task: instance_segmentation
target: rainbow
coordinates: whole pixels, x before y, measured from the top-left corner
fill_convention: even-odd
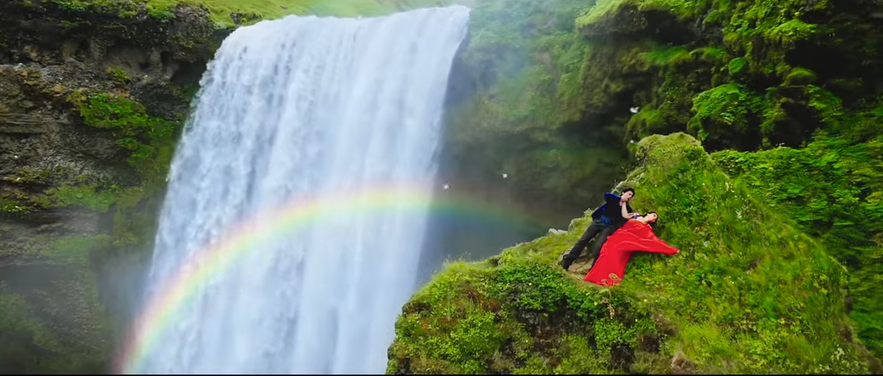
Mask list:
[[[206,248],[194,253],[148,300],[144,310],[137,316],[123,347],[113,366],[115,373],[138,373],[144,360],[165,328],[175,320],[178,311],[209,277],[221,273],[238,259],[254,250],[261,249],[258,244],[282,236],[289,236],[299,228],[324,220],[361,213],[381,212],[393,208],[417,213],[446,214],[474,218],[484,218],[515,225],[524,224],[527,217],[511,209],[492,208],[484,202],[448,191],[434,194],[433,189],[422,185],[397,186],[377,186],[357,191],[326,192],[319,196],[306,196],[292,200],[286,205],[268,210],[260,211],[247,220],[229,227],[233,229]]]

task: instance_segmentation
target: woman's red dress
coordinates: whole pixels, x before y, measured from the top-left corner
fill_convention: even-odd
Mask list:
[[[677,254],[679,250],[670,246],[656,236],[650,226],[631,218],[620,228],[608,237],[601,249],[598,259],[583,280],[604,286],[618,285],[622,279],[631,256],[633,252],[640,252],[663,253],[669,255]]]

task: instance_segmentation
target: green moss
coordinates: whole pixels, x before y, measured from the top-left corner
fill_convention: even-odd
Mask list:
[[[813,85],[807,85],[807,93],[809,97],[809,107],[816,111],[817,116],[825,123],[835,126],[843,114],[842,100],[832,93],[820,87]]]
[[[727,67],[730,74],[735,76],[742,72],[747,63],[746,59],[742,57],[738,57],[733,59],[729,62]]]
[[[688,131],[705,140],[711,150],[730,147],[748,150],[779,144],[797,146],[808,140],[814,129],[837,126],[837,116],[819,115],[820,111],[835,112],[836,101],[849,108],[849,101],[874,95],[870,86],[861,84],[870,80],[869,71],[858,63],[870,61],[880,53],[880,36],[868,32],[873,28],[861,14],[879,11],[879,6],[868,4],[853,6],[825,1],[816,2],[751,0],[738,2],[702,0],[680,1],[654,0],[610,0],[599,2],[577,19],[577,25],[594,43],[593,54],[609,54],[635,46],[644,46],[640,53],[650,64],[654,78],[644,81],[644,87],[627,88],[645,110],[658,110],[665,115],[652,118],[667,120],[660,125],[639,119],[628,124],[628,137],[645,136],[654,132]],[[679,97],[705,95],[709,100],[714,89],[727,85],[739,85],[745,99],[758,105],[753,111],[746,111],[746,106],[739,106],[736,110],[747,115],[746,122],[736,121],[739,116],[731,117],[737,127],[725,131],[727,142],[709,137],[708,131],[696,125],[709,114],[694,114],[692,126],[677,125],[672,114],[691,110],[681,106],[663,91],[677,91]],[[603,71],[600,77],[627,76],[635,73],[622,63],[591,68]],[[680,45],[698,50],[711,49],[722,52],[711,59],[688,59]],[[613,103],[621,94],[610,89],[592,93],[588,103]],[[844,66],[838,69],[821,65],[812,57],[824,51],[839,51],[833,61]],[[813,87],[801,93],[776,87],[816,85],[827,93],[825,98],[820,97],[821,92]],[[720,126],[728,124],[728,116],[722,116]],[[823,109],[816,106],[823,102],[830,105]],[[615,43],[606,44],[605,39],[614,39]],[[688,67],[701,74],[690,74]]]
[[[787,49],[793,48],[798,41],[808,39],[812,36],[816,29],[815,25],[805,23],[797,19],[792,19],[764,31],[764,35],[768,40],[775,43],[781,47]]]
[[[0,282],[0,307],[4,307],[0,312],[0,330],[7,332],[18,332],[31,333],[33,340],[32,344],[46,349],[59,351],[62,347],[57,338],[48,330],[37,321],[35,320],[34,313],[22,296],[11,292],[5,283]]]
[[[390,350],[390,371],[422,373],[439,372],[583,373],[629,372],[634,373],[708,373],[867,372],[867,353],[861,346],[840,335],[851,327],[843,307],[848,275],[818,242],[800,232],[781,214],[754,200],[747,191],[720,171],[695,139],[681,133],[644,139],[638,144],[637,157],[644,162],[624,183],[638,188],[634,207],[660,212],[657,234],[682,250],[677,256],[635,255],[621,286],[605,289],[571,277],[555,264],[556,258],[585,230],[590,218],[579,219],[565,235],[551,235],[505,250],[502,255],[480,263],[448,265],[405,306],[397,324],[397,336]],[[486,347],[469,359],[450,356],[470,349],[450,340],[449,332],[460,325],[488,317],[491,312],[497,320],[492,340],[473,339],[488,346],[503,343],[493,351]]]
[[[729,144],[734,140],[738,140],[741,136],[750,132],[749,128],[752,122],[751,117],[755,117],[763,111],[763,100],[741,85],[731,83],[716,87],[704,92],[700,93],[693,98],[693,106],[692,110],[695,114],[688,124],[689,129],[697,134],[700,140],[738,147],[742,145]]]
[[[400,371],[404,357],[408,359],[410,373],[474,373],[496,372],[521,374],[548,373],[557,368],[558,372],[583,371],[587,365],[593,370],[602,370],[609,360],[583,357],[588,353],[595,355],[597,351],[589,346],[587,335],[600,329],[617,328],[621,331],[605,331],[600,337],[603,347],[635,342],[642,325],[650,324],[646,318],[635,321],[633,317],[619,313],[624,317],[609,318],[611,308],[623,302],[617,294],[594,291],[576,284],[549,265],[536,259],[524,259],[506,251],[494,267],[485,262],[473,264],[457,263],[447,265],[447,272],[435,278],[431,285],[418,292],[403,310],[407,313],[397,323],[397,339],[391,349],[389,372]],[[599,327],[585,326],[579,321],[565,331],[549,325],[569,315],[599,319]],[[557,365],[536,351],[540,342],[546,347],[554,347],[568,361]]]
[[[805,85],[812,84],[816,81],[817,77],[815,73],[808,69],[798,67],[793,69],[792,69],[786,77],[784,83],[785,86],[798,85]]]
[[[74,96],[69,99],[78,106],[79,112],[83,116],[85,124],[96,127],[120,130],[122,135],[136,135],[146,129],[151,129],[161,125],[161,119],[150,118],[146,113],[144,106],[137,102],[124,97],[106,93],[100,93],[83,98]]]
[[[36,208],[30,201],[28,196],[20,192],[5,192],[0,195],[0,213],[7,216],[17,216],[29,213],[35,210]]]
[[[576,24],[578,28],[586,28],[597,24],[601,24],[616,18],[623,13],[628,12],[633,9],[639,12],[658,11],[665,11],[672,12],[676,17],[684,19],[700,13],[706,6],[706,1],[660,0],[601,0],[596,2],[594,6],[589,7],[581,16],[576,18]],[[627,28],[631,25],[619,25],[623,28]]]
[[[51,169],[38,169],[25,167],[18,170],[15,177],[7,180],[13,183],[20,184],[39,184],[46,183],[51,176],[60,172],[63,168],[59,167]]]
[[[831,254],[849,268],[849,288],[855,310],[851,313],[859,337],[877,355],[883,350],[883,292],[876,288],[883,273],[880,262],[883,257],[883,164],[883,138],[879,137],[872,141],[852,144],[841,138],[821,136],[804,149],[779,148],[759,153],[722,152],[714,154],[715,161],[734,177],[738,183],[748,187],[766,202],[787,214],[788,220],[824,243]]]
[[[99,212],[105,212],[115,200],[113,189],[107,190],[95,185],[87,185],[75,186],[64,185],[46,190],[49,202],[47,206],[60,207],[70,207],[83,208]]]
[[[395,11],[423,7],[449,5],[458,2],[454,0],[338,0],[331,2],[316,0],[253,0],[249,1],[231,0],[147,0],[146,4],[148,14],[156,19],[166,20],[174,18],[174,8],[181,3],[194,4],[205,7],[209,12],[210,19],[219,28],[233,27],[238,24],[245,25],[252,24],[263,19],[274,19],[293,14],[300,15],[338,16],[343,17],[384,15]],[[74,12],[95,12],[115,15],[121,18],[131,18],[138,14],[139,1],[133,0],[50,0],[64,10]]]
[[[180,123],[148,115],[144,106],[140,103],[125,97],[107,93],[100,93],[88,95],[82,92],[76,92],[67,99],[76,106],[86,125],[111,130],[118,139],[117,144],[131,152],[129,163],[135,167],[144,178],[154,175],[166,166],[169,150],[174,146],[172,137],[175,129]]]
[[[641,54],[650,64],[658,66],[673,65],[683,61],[689,60],[691,59],[691,55],[685,46],[669,46],[658,48],[648,53]]]
[[[111,77],[113,81],[120,85],[124,85],[130,82],[131,79],[125,72],[118,68],[114,67],[107,67],[106,73]]]
[[[44,251],[40,252],[40,256],[47,258],[54,264],[67,264],[88,265],[89,261],[90,252],[106,247],[109,243],[110,239],[109,235],[97,235],[95,236],[72,236],[59,239],[52,244]]]

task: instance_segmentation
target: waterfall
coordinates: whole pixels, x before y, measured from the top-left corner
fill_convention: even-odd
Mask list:
[[[156,336],[138,360],[140,373],[384,373],[388,348],[394,337],[394,323],[403,305],[413,293],[428,210],[391,205],[380,210],[360,210],[359,204],[322,217],[324,208],[299,209],[297,198],[322,196],[326,192],[356,192],[400,185],[418,187],[431,197],[435,176],[445,90],[453,58],[468,29],[469,9],[461,6],[422,9],[375,18],[352,19],[291,16],[238,29],[226,38],[200,83],[202,87],[172,163],[168,191],[163,204],[147,288],[148,299],[177,288],[188,294],[173,310],[167,320],[146,329]],[[209,249],[228,246],[223,257],[239,254],[235,261],[193,280],[193,285],[168,287],[185,263]],[[280,225],[262,216],[283,210],[306,216],[298,224]],[[258,223],[236,237],[237,223],[250,220]],[[238,241],[261,236],[268,239],[258,242]]]

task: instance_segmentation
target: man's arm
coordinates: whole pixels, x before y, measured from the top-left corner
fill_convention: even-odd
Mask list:
[[[621,208],[621,214],[624,219],[631,219],[632,216],[633,215],[629,213],[628,208],[626,203],[622,203],[620,204]]]

